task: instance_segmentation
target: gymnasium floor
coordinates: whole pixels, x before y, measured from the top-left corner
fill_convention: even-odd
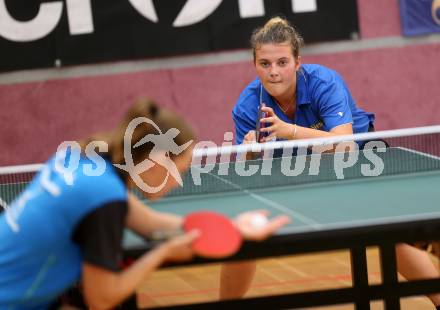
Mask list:
[[[298,292],[329,288],[349,287],[351,283],[349,251],[337,251],[315,254],[290,256],[286,257],[260,260],[257,268],[257,272],[251,287],[246,296],[252,297],[290,292]],[[138,306],[143,307],[153,307],[177,304],[212,301],[218,298],[220,264],[211,265],[182,268],[173,268],[155,272],[149,281],[144,283],[138,293]],[[417,296],[409,298],[401,299],[401,309],[406,310],[414,309],[421,310],[430,310],[435,309],[426,296]],[[378,261],[378,252],[376,248],[372,248],[367,251],[368,261],[369,283],[380,283],[380,267]],[[308,309],[345,310],[354,309],[354,305],[339,305],[326,307],[310,308]],[[377,310],[384,309],[382,302],[371,302],[371,310]]]

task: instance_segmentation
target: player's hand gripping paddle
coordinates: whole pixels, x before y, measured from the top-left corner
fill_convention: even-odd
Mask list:
[[[234,254],[240,249],[242,242],[242,235],[229,218],[221,214],[210,211],[201,211],[188,214],[184,219],[182,228],[185,233],[195,229],[199,231],[200,235],[192,244],[192,249],[196,255],[207,258],[223,258]],[[175,231],[170,234],[169,232],[161,232],[158,234],[153,234],[153,239],[158,240],[175,236],[176,232]]]
[[[258,114],[256,122],[256,142],[261,142],[261,140],[265,135],[265,133],[261,132],[261,128],[263,128],[265,127],[265,123],[261,123],[261,119],[266,117],[266,113],[261,110],[265,105],[262,100],[262,95],[263,89],[261,84],[260,89],[260,97],[258,109]]]
[[[263,123],[262,124],[261,119],[266,117],[266,113],[260,109],[266,105],[263,103],[259,106],[258,112],[258,116],[256,124],[256,142],[261,142],[262,138],[266,135],[265,134],[264,132],[261,132],[261,129],[265,127],[265,123]]]

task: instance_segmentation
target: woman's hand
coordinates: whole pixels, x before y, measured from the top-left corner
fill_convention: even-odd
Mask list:
[[[248,144],[255,143],[256,141],[256,132],[255,130],[251,130],[243,137],[243,141],[242,144]]]
[[[262,142],[274,141],[277,138],[287,139],[290,140],[294,139],[295,125],[287,123],[279,119],[277,115],[274,112],[272,108],[268,107],[262,107],[262,111],[266,113],[266,117],[261,119],[260,122],[267,124],[267,125],[259,130],[262,132],[267,132],[268,136],[264,137]]]
[[[193,230],[183,235],[175,237],[169,240],[160,246],[165,248],[165,261],[181,262],[190,260],[194,255],[193,251],[191,247],[192,242],[200,236],[200,232],[197,230]]]
[[[256,131],[254,130],[250,130],[244,137],[242,143],[243,144],[249,144],[256,143]],[[251,151],[244,154],[241,154],[241,158],[240,156],[239,158],[247,160],[251,160],[255,159],[259,156],[260,152],[253,152]]]
[[[283,226],[290,223],[290,218],[286,215],[280,215],[270,220],[265,224],[256,226],[254,220],[256,216],[268,216],[269,212],[266,210],[254,210],[239,214],[235,219],[234,222],[236,226],[242,235],[245,240],[261,241],[267,238]]]

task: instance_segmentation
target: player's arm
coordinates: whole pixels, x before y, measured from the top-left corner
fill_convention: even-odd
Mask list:
[[[294,124],[290,124],[283,121],[277,117],[272,108],[268,107],[264,107],[263,110],[267,113],[267,117],[261,120],[262,122],[267,123],[267,127],[261,129],[262,132],[267,132],[270,134],[263,139],[266,141],[271,141],[276,138],[280,138],[289,140],[302,139],[307,139],[327,137],[342,135],[349,135],[353,133],[352,124],[350,121],[334,126],[329,132],[321,130],[304,127]]]
[[[82,278],[83,290],[86,302],[92,309],[107,309],[112,308],[119,304],[134,293],[137,287],[148,278],[150,274],[160,266],[163,262],[168,260],[177,261],[182,261],[190,259],[193,254],[190,246],[193,240],[199,236],[196,232],[191,232],[166,242],[146,253],[128,268],[121,272],[116,272],[88,263],[83,264]]]
[[[127,201],[117,201],[107,203],[86,215],[76,227],[73,236],[73,241],[78,244],[81,249],[83,262],[82,275],[83,292],[87,303],[92,309],[107,309],[113,307],[129,296],[133,294],[136,287],[147,278],[149,274],[165,261],[170,260],[176,261],[188,259],[192,257],[191,243],[198,234],[192,233],[177,237],[163,243],[145,254],[128,268],[121,272],[119,268],[119,264],[122,250],[121,246],[128,208]]]
[[[268,141],[274,138],[281,138],[290,140],[299,139],[308,139],[353,134],[353,129],[352,125],[353,121],[349,103],[352,98],[341,79],[336,78],[325,81],[323,80],[318,80],[311,86],[310,95],[313,101],[318,104],[317,118],[323,122],[328,131],[304,127],[293,124],[289,124],[279,119],[271,108],[267,107],[262,108],[262,111],[266,111],[267,117],[261,120],[268,126],[260,131],[265,132],[269,132],[269,136],[265,139]]]
[[[174,214],[161,212],[156,211],[147,206],[138,198],[133,193],[128,193],[128,211],[126,221],[126,226],[142,236],[149,236],[153,231],[164,230],[174,230],[179,228],[182,223],[182,218],[179,216]]]
[[[297,126],[296,130],[296,134],[294,138],[297,139],[315,138],[326,137],[342,135],[348,135],[353,134],[353,130],[352,125],[351,123],[345,123],[332,128],[329,132],[298,126]],[[291,132],[292,137],[296,129],[292,126],[296,126],[297,125],[292,125]]]

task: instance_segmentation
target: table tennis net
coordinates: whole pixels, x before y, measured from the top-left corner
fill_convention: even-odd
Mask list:
[[[170,192],[168,196],[232,193],[245,190],[264,190],[268,188],[328,182],[341,182],[355,179],[383,177],[406,174],[433,173],[440,172],[440,126],[426,127],[369,133],[320,139],[288,141],[280,141],[261,144],[230,146],[215,148],[197,148],[193,154],[193,163],[187,173],[182,176],[183,185]],[[4,208],[19,195],[43,165],[0,167],[0,205]],[[245,154],[251,151],[258,157],[252,160],[245,160]]]
[[[10,204],[26,187],[40,169],[41,169],[42,165],[23,165],[25,166],[20,166],[0,167],[0,212]]]
[[[251,146],[240,146],[222,147],[215,149],[199,149],[195,151],[190,171],[183,177],[183,186],[173,191],[170,195],[190,195],[202,193],[224,193],[247,190],[263,190],[274,187],[291,186],[327,182],[339,182],[356,179],[393,176],[395,175],[440,172],[440,132],[409,130],[396,130],[398,131],[379,132],[335,138],[277,142]],[[253,150],[259,158],[252,160],[244,160],[246,154]]]

